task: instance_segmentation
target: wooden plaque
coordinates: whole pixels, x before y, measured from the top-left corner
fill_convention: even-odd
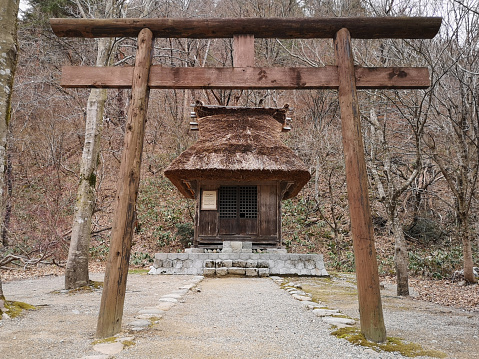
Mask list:
[[[203,192],[202,190],[201,206],[201,210],[217,210],[217,191],[215,190],[204,190]]]

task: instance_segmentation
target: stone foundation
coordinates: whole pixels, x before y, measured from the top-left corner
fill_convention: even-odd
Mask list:
[[[292,254],[283,249],[271,249],[265,252],[253,253],[250,244],[246,242],[224,242],[222,251],[217,253],[212,252],[204,253],[193,253],[205,250],[193,248],[186,253],[157,253],[149,274],[172,274],[218,276],[232,275],[254,277],[265,277],[271,275],[327,276],[329,276],[324,266],[322,254]]]

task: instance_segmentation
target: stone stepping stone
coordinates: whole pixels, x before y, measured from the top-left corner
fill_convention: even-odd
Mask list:
[[[311,301],[302,301],[302,304],[308,308],[309,309],[316,309],[321,307],[321,305],[322,304]]]
[[[133,336],[130,336],[126,337],[120,337],[115,341],[120,342],[122,343],[126,341],[131,342],[135,340],[135,337]]]
[[[161,297],[163,298],[171,298],[178,299],[182,298],[182,295],[181,294],[169,293],[171,294],[167,294],[163,296]]]
[[[160,309],[161,310],[166,311],[172,308],[172,307],[176,304],[172,302],[168,302],[162,301],[164,302],[160,302],[158,306],[156,308]]]
[[[92,346],[94,350],[103,354],[110,355],[114,355],[120,353],[123,349],[123,344],[119,342],[116,342],[112,343],[103,343]]]
[[[320,317],[332,316],[339,313],[340,311],[336,309],[330,309],[321,308],[317,309],[314,309],[313,312],[316,315]]]
[[[292,297],[297,300],[302,301],[310,301],[311,299],[311,297],[303,295],[293,294]]]
[[[180,290],[176,290],[171,293],[173,294],[177,294],[183,296],[187,294],[189,290],[190,289],[178,289]]]
[[[177,303],[178,301],[177,299],[163,296],[163,297],[159,299],[160,302],[164,302]]]
[[[129,326],[137,328],[146,328],[150,326],[151,322],[148,320],[142,319],[138,319],[140,320],[136,320],[128,324]]]
[[[155,318],[159,319],[163,317],[163,315],[161,314],[141,314],[134,317],[137,319],[148,319]]]
[[[355,320],[348,318],[335,317],[331,316],[327,316],[322,318],[323,321],[331,325],[335,325],[339,327],[350,326],[354,325],[356,323]]]
[[[179,287],[179,289],[188,291],[189,290],[191,289],[196,285],[192,284],[189,284],[185,285],[181,287]]]
[[[162,310],[158,308],[146,308],[144,309],[139,311],[138,313],[141,314],[161,315],[164,314],[164,310]]]
[[[84,356],[80,359],[108,359],[111,357],[108,355],[91,355],[87,356]]]
[[[203,280],[205,278],[202,276],[196,276],[192,279],[192,283],[197,284]]]

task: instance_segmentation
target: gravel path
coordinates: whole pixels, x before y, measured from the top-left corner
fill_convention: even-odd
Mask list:
[[[397,353],[376,353],[331,336],[329,326],[270,279],[266,278],[213,278],[203,280],[196,289],[191,290],[152,327],[134,334],[136,344],[125,349],[113,358],[279,358],[403,358]],[[101,294],[100,290],[73,294],[51,292],[62,288],[63,276],[3,283],[7,298],[26,302],[38,306],[40,310],[27,312],[24,316],[10,320],[0,320],[0,358],[95,358],[108,358],[94,351],[92,346]],[[443,307],[435,306],[430,307],[409,299],[402,300],[386,295],[384,303],[388,335],[402,334],[414,337],[414,333],[418,334],[416,342],[427,345],[444,340],[451,334],[451,358],[479,358],[479,341],[477,337],[479,325],[478,313],[462,314]],[[123,323],[130,323],[142,308],[157,306],[161,297],[192,281],[192,276],[150,276],[129,274]],[[355,306],[350,304],[350,295],[335,299],[338,308],[352,317],[356,317]],[[102,280],[104,276],[95,274],[93,280]],[[326,303],[333,308],[335,303]],[[457,342],[465,336],[465,341]]]
[[[118,358],[203,358],[370,358],[371,354],[365,353],[363,348],[357,347],[331,336],[329,327],[298,301],[282,290],[270,279],[222,278],[220,279],[206,279],[200,284],[201,292],[188,295],[185,302],[172,308],[147,337],[138,338],[138,345],[121,353]],[[380,358],[398,358],[402,356],[388,354]]]

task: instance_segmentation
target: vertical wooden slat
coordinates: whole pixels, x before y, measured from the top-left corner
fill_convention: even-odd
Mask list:
[[[195,190],[195,207],[194,230],[194,234],[193,247],[198,247],[198,237],[201,232],[199,227],[200,219],[200,210],[201,192],[201,188],[202,184],[201,181],[197,181],[196,187]]]
[[[367,177],[362,136],[361,132],[359,106],[357,97],[353,56],[351,46],[351,38],[348,30],[344,28],[338,31],[334,40],[336,62],[338,67],[339,81],[339,95],[342,126],[342,138],[345,157],[347,188],[356,268],[361,330],[366,338],[375,342],[382,342],[386,340],[386,331],[384,323],[380,292],[376,254],[367,185]]]
[[[254,67],[254,35],[240,34],[242,35],[234,35],[233,40],[233,67]]]
[[[277,184],[265,184],[258,186],[258,192],[259,204],[258,208],[259,214],[259,227],[258,234],[262,236],[275,236],[279,235],[278,230],[278,218],[280,218],[280,213],[278,213],[277,196]]]
[[[276,225],[277,231],[277,243],[278,247],[282,246],[283,245],[282,236],[282,207],[281,186],[281,182],[278,182],[275,187],[276,187],[275,196],[276,196],[277,208],[276,207],[277,215],[277,221]]]
[[[121,331],[121,326],[132,240],[136,201],[138,192],[145,125],[147,112],[149,90],[147,85],[152,58],[153,40],[153,33],[145,27],[138,36],[138,46],[132,85],[132,90],[122,156],[117,190],[116,207],[112,231],[111,241],[97,326],[96,336],[100,338],[109,337]]]

